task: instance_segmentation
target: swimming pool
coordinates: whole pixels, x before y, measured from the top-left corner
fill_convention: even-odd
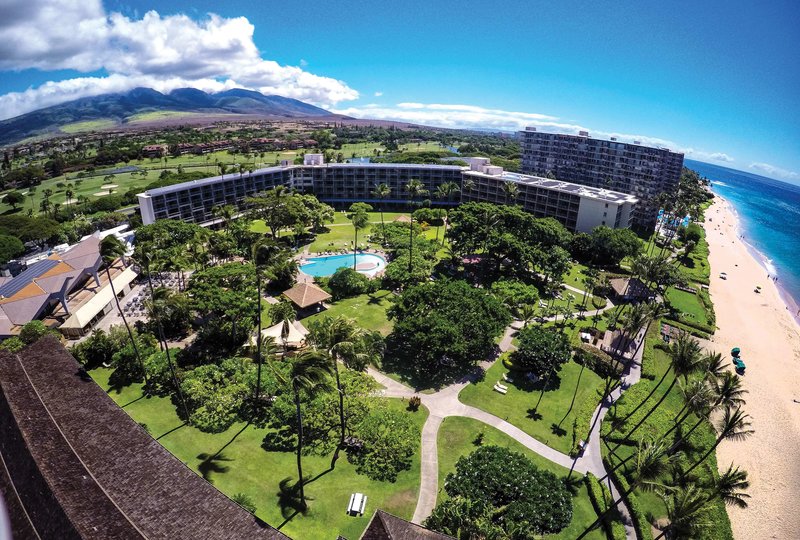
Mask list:
[[[336,255],[310,258],[304,263],[300,265],[300,270],[305,273],[315,277],[323,277],[332,275],[338,268],[345,267],[353,267],[353,254],[352,254]],[[360,253],[356,255],[356,270],[361,273],[371,277],[385,268],[386,264],[385,260],[380,256],[373,254]]]

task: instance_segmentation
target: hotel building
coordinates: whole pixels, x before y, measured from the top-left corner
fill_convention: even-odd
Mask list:
[[[322,201],[338,207],[347,207],[351,202],[361,201],[388,206],[399,206],[409,204],[403,187],[412,179],[420,180],[431,197],[437,187],[446,182],[455,182],[462,190],[452,201],[432,201],[437,205],[454,205],[462,202],[479,201],[498,203],[514,202],[538,217],[554,217],[572,231],[587,232],[599,225],[620,228],[628,227],[638,199],[634,196],[608,190],[539,177],[506,172],[502,168],[490,165],[488,158],[471,158],[469,167],[454,165],[390,164],[325,164],[320,154],[306,154],[303,165],[284,164],[247,173],[220,176],[153,189],[138,195],[143,223],[148,224],[160,219],[176,219],[204,224],[214,221],[213,208],[227,204],[243,207],[245,197],[279,186],[314,195]],[[386,183],[391,189],[391,196],[385,200],[377,200],[371,192],[379,183]],[[515,201],[507,201],[503,187],[508,181],[518,185],[518,195]],[[471,180],[471,189],[462,189],[466,180]]]
[[[652,227],[655,223],[658,209],[651,203],[652,199],[661,193],[673,193],[677,191],[680,174],[683,166],[683,154],[672,152],[667,149],[642,146],[638,140],[631,143],[618,142],[615,138],[604,140],[589,137],[588,132],[583,131],[576,135],[560,134],[539,132],[532,126],[521,132],[522,160],[521,170],[527,174],[554,177],[563,181],[630,194],[642,202],[637,207],[634,217],[634,224],[643,228]]]

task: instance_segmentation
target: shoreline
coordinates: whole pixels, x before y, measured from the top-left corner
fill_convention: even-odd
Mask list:
[[[748,472],[750,500],[748,509],[727,507],[735,538],[798,538],[800,530],[800,512],[796,511],[800,489],[800,345],[800,326],[778,284],[767,277],[768,271],[763,255],[741,238],[741,225],[739,217],[728,200],[715,194],[716,198],[707,211],[704,226],[709,247],[709,261],[711,272],[709,289],[716,315],[718,329],[713,338],[714,349],[729,359],[732,347],[740,347],[748,370],[742,380],[747,393],[744,411],[749,414],[754,434],[742,441],[725,441],[717,449],[718,468],[724,470],[732,463]],[[719,272],[727,272],[727,280],[720,279]],[[754,292],[755,286],[761,286],[761,294]]]
[[[725,203],[729,211],[734,217],[736,225],[737,237],[745,246],[751,257],[754,258],[767,274],[780,277],[780,273],[767,255],[745,239],[744,233],[747,232],[738,211],[733,203],[721,195],[714,193],[715,197],[719,199]],[[796,298],[779,282],[772,281],[778,290],[779,295],[786,308],[799,327],[800,327],[800,298]]]

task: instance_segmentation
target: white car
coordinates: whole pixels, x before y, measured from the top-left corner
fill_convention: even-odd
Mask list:
[[[725,272],[721,272],[719,276],[721,279],[726,280],[727,278],[727,274]]]

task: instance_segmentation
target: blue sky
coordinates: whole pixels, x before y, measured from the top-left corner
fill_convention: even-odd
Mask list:
[[[0,24],[0,110],[4,116],[75,97],[147,84],[165,91],[185,83],[211,90],[237,85],[289,95],[356,116],[410,120],[445,126],[513,129],[529,124],[555,131],[586,129],[599,136],[622,135],[684,151],[690,157],[800,183],[800,103],[800,5],[796,2],[663,2],[442,1],[346,2],[234,2],[139,2],[86,0],[78,7],[68,0],[12,0],[7,16]],[[31,34],[34,28],[51,28],[47,33]]]

